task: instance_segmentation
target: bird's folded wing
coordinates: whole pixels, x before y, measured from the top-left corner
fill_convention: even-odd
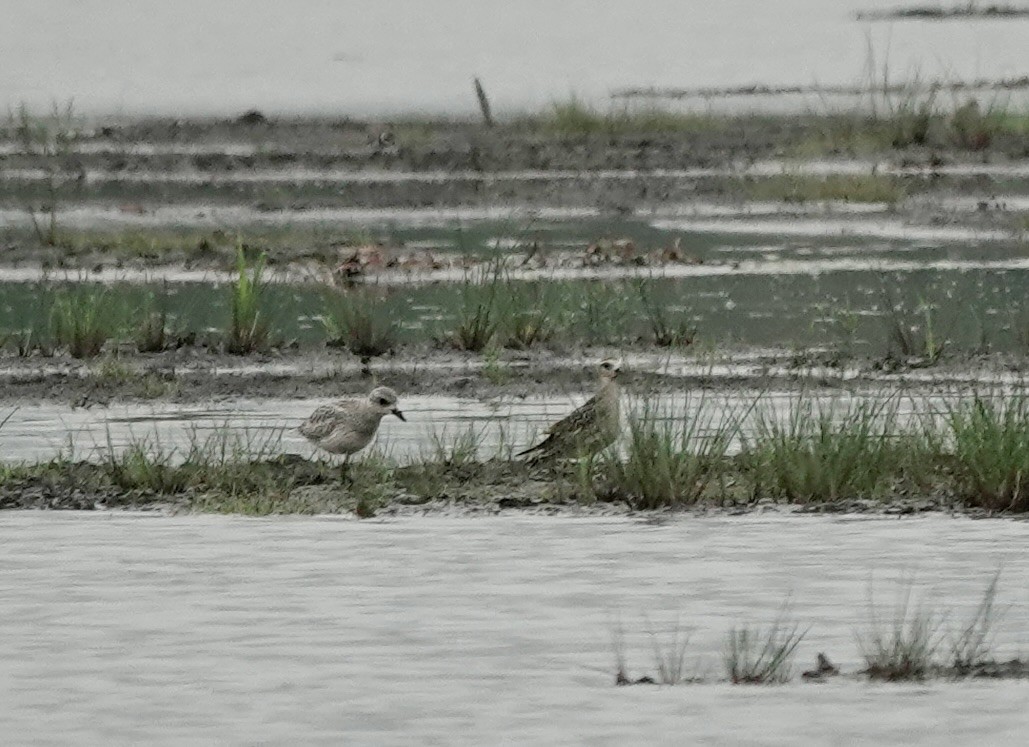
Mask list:
[[[300,432],[307,438],[323,438],[333,431],[336,425],[339,414],[338,408],[334,405],[323,405],[315,410],[303,424],[299,428]]]
[[[566,436],[571,436],[585,429],[590,428],[596,419],[597,397],[593,397],[564,418],[556,422],[549,428],[548,432],[552,437],[562,438]]]

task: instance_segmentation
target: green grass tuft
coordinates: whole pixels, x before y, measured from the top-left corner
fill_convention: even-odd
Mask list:
[[[357,287],[341,291],[326,292],[325,309],[322,320],[329,336],[328,345],[345,348],[353,354],[363,359],[367,359],[384,355],[392,351],[397,344],[398,325],[393,319],[382,294],[371,288]]]
[[[635,508],[644,510],[670,506],[692,505],[711,495],[709,490],[722,474],[727,451],[737,432],[738,424],[734,415],[720,415],[705,409],[702,404],[697,414],[661,412],[646,406],[628,416],[628,436],[624,459],[612,450],[600,460],[604,496],[626,500]]]
[[[231,354],[244,355],[265,350],[270,346],[270,329],[264,297],[267,283],[263,275],[266,264],[266,257],[262,253],[252,265],[248,264],[242,245],[237,246],[237,277],[231,288],[231,310],[225,350]]]
[[[881,498],[888,488],[923,461],[923,444],[916,431],[902,427],[898,424],[896,399],[889,399],[879,402],[860,402],[842,408],[834,402],[824,405],[802,400],[792,405],[784,420],[769,410],[758,410],[755,433],[746,445],[741,460],[749,472],[756,493],[797,503],[834,502],[842,499]]]
[[[90,358],[99,355],[104,345],[114,334],[110,319],[110,303],[106,292],[102,289],[78,288],[59,291],[54,298],[50,314],[50,327],[51,337],[55,346],[65,349],[74,358]]]
[[[1029,510],[1029,397],[1019,394],[1006,397],[977,397],[959,402],[949,408],[945,418],[953,451],[953,467],[957,496],[964,504],[995,510],[1023,512]]]

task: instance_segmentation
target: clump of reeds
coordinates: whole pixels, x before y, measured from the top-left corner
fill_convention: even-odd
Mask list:
[[[167,310],[167,281],[164,282],[160,297],[155,293],[149,293],[143,312],[142,321],[135,333],[135,341],[136,349],[142,353],[154,353],[163,351],[173,345],[173,335],[169,328],[169,318]]]
[[[872,679],[891,681],[914,680],[924,679],[932,672],[935,662],[935,657],[942,640],[941,632],[942,620],[939,614],[922,603],[912,605],[911,586],[909,582],[896,606],[891,620],[883,620],[873,600],[869,601],[869,624],[867,632],[857,635],[858,645],[865,663],[865,674]]]
[[[653,284],[642,280],[635,283],[637,293],[650,333],[653,343],[659,347],[685,347],[692,344],[696,340],[697,329],[689,309],[676,308],[658,301],[655,296]]]
[[[660,411],[646,405],[628,415],[628,436],[624,458],[611,451],[601,462],[601,473],[607,494],[626,500],[637,509],[692,505],[703,499],[724,468],[726,453],[737,432],[737,422],[734,414],[717,414],[701,405],[696,412],[682,411]]]
[[[503,347],[526,350],[550,341],[560,323],[562,304],[558,295],[559,291],[549,283],[506,280],[497,296],[498,314],[498,330]]]
[[[977,506],[993,510],[1029,511],[1029,400],[1025,395],[1016,394],[999,397],[980,397],[961,401],[949,407],[945,418],[949,438],[953,451],[952,469],[958,498],[967,505]]]
[[[655,630],[649,619],[644,615],[644,621],[652,655],[654,676],[644,675],[634,680],[630,677],[624,627],[619,619],[612,629],[612,647],[615,658],[615,681],[617,685],[659,684],[670,686],[702,682],[702,678],[687,665],[687,655],[690,639],[689,631],[682,626],[678,617],[670,628],[662,633]]]
[[[880,497],[890,485],[919,463],[922,442],[914,430],[902,428],[898,423],[896,399],[886,399],[880,402],[860,402],[843,407],[835,402],[820,404],[802,400],[793,404],[784,420],[767,410],[758,410],[755,433],[744,449],[742,461],[749,473],[756,492],[793,502],[832,502],[844,499]]]
[[[443,336],[455,349],[472,352],[480,352],[486,349],[494,339],[499,327],[497,302],[502,282],[502,267],[499,259],[491,262],[484,268],[475,274],[466,277],[460,288],[461,303],[458,310],[458,318],[453,328]]]
[[[950,653],[950,664],[954,673],[959,676],[972,673],[976,668],[994,662],[993,652],[996,622],[997,622],[996,596],[1000,573],[998,572],[992,578],[984,591],[982,598],[971,616],[955,630],[951,630],[948,636],[948,642]]]
[[[796,649],[807,631],[801,631],[798,623],[790,621],[787,617],[787,608],[785,604],[779,615],[768,628],[744,626],[732,628],[727,636],[722,657],[726,675],[733,684],[776,684],[788,681],[792,674],[792,664]]]
[[[267,349],[270,343],[270,325],[265,307],[267,282],[264,277],[266,258],[262,253],[252,264],[248,263],[243,248],[240,244],[237,248],[237,276],[231,287],[230,316],[225,347],[227,352],[238,355],[244,355]]]
[[[326,296],[322,321],[329,336],[328,345],[342,347],[364,360],[390,353],[397,345],[398,325],[394,320],[382,294],[368,287],[355,287],[339,292],[333,291]]]
[[[114,334],[110,318],[110,306],[107,294],[103,289],[83,288],[62,290],[55,295],[50,313],[50,328],[51,338],[55,346],[64,349],[75,358],[89,358],[97,356],[101,351],[104,345]]]

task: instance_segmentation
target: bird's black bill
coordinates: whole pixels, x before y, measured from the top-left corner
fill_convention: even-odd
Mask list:
[[[402,412],[398,409],[393,409],[391,412],[398,418],[402,421],[406,422],[406,419]]]

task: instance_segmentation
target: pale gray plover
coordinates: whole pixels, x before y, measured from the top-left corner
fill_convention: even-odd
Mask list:
[[[388,387],[376,387],[366,398],[343,400],[317,408],[298,429],[301,434],[317,446],[330,453],[344,455],[348,458],[368,445],[375,435],[383,417],[390,414],[407,421],[397,404],[398,400],[396,393]]]

